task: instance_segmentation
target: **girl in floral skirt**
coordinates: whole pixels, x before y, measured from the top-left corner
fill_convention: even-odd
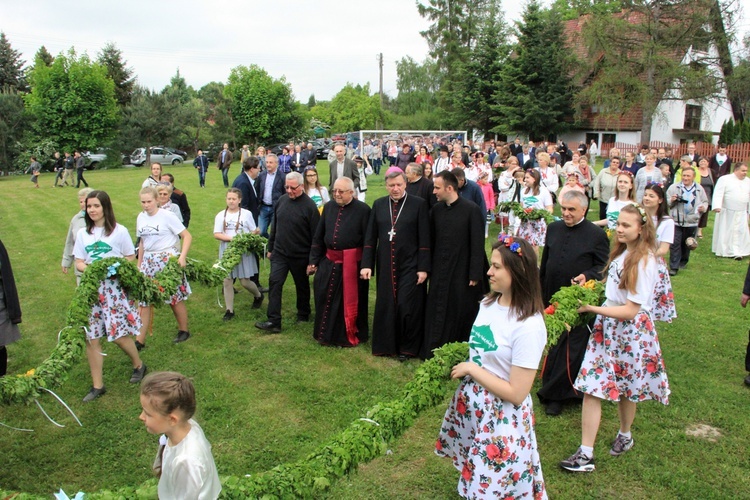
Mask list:
[[[99,283],[98,301],[93,304],[89,319],[89,327],[86,332],[87,339],[86,352],[93,384],[89,392],[84,398],[84,402],[92,401],[106,392],[103,380],[103,357],[101,352],[100,339],[106,337],[108,341],[117,344],[129,357],[133,366],[133,372],[129,383],[139,383],[146,372],[146,366],[141,360],[133,340],[141,325],[141,320],[133,300],[130,300],[120,284],[116,272]],[[107,257],[123,257],[131,261],[135,259],[135,249],[127,229],[116,222],[110,198],[105,191],[92,191],[85,198],[85,219],[86,227],[80,229],[76,236],[73,252],[77,270],[83,273],[89,264]]]
[[[139,247],[138,262],[139,267],[143,273],[150,277],[154,276],[166,266],[170,257],[174,255],[178,255],[178,263],[183,269],[186,265],[187,254],[192,242],[192,237],[175,215],[169,211],[160,209],[157,203],[158,194],[156,188],[146,187],[140,191],[140,199],[143,212],[138,215],[137,222],[137,235],[140,239]],[[184,302],[189,296],[191,291],[184,274],[175,294],[166,302],[170,304],[178,324],[178,333],[173,342],[177,343],[182,342],[189,338],[187,309]],[[151,309],[145,304],[141,304],[141,313],[143,325],[136,341],[139,350],[145,346],[146,333],[151,319]],[[182,249],[177,249],[182,238]]]
[[[540,173],[535,169],[526,170],[523,181],[526,188],[522,190],[521,197],[521,202],[524,209],[542,209],[552,212],[553,208],[553,202],[550,194],[546,187],[540,185]],[[544,219],[523,221],[520,225],[518,232],[518,237],[526,240],[536,248],[544,245],[546,240],[546,233],[547,225]],[[512,220],[510,224],[515,224]]]
[[[611,456],[619,456],[632,448],[634,443],[631,433],[637,402],[653,399],[667,405],[670,391],[657,335],[651,315],[653,294],[658,276],[658,266],[654,253],[656,239],[653,222],[644,209],[637,205],[627,205],[621,208],[616,233],[616,243],[611,253],[605,292],[606,300],[602,306],[581,306],[578,313],[593,313],[598,315],[574,387],[584,393],[582,412],[582,444],[572,456],[560,463],[562,468],[574,472],[589,472],[595,469],[593,449],[601,418],[601,400],[618,402],[620,430],[610,449]]]
[[[670,215],[663,188],[658,184],[648,184],[645,189],[642,201],[643,207],[654,223],[656,234],[656,243],[655,254],[658,265],[658,278],[654,293],[652,308],[652,318],[656,321],[670,322],[677,317],[672,286],[669,272],[664,257],[669,253],[674,237],[675,223]]]
[[[543,306],[536,254],[532,246],[524,240],[502,234],[492,247],[491,266],[488,273],[491,290],[482,303],[470,334],[470,359],[453,367],[450,377],[462,380],[445,415],[436,445],[436,454],[452,458],[454,466],[461,472],[457,492],[465,498],[547,498],[534,429],[534,417],[530,392],[546,341],[546,329],[542,314]]]

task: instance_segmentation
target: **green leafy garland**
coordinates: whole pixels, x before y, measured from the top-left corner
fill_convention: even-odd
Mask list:
[[[547,331],[547,348],[555,345],[564,331],[568,332],[574,327],[587,323],[592,315],[588,314],[580,314],[576,311],[583,305],[591,305],[600,306],[604,300],[604,283],[590,279],[583,285],[574,285],[562,288],[551,297],[551,305],[546,308],[544,318]]]
[[[414,378],[405,387],[401,397],[390,402],[377,404],[369,410],[364,418],[356,420],[329,442],[298,462],[279,465],[270,470],[251,477],[223,476],[221,498],[234,499],[260,498],[269,499],[292,498],[316,498],[336,480],[354,470],[361,464],[385,454],[389,444],[411,426],[420,412],[444,401],[451,369],[456,364],[468,358],[468,343],[451,343],[434,351],[434,357],[421,365],[415,372]],[[104,499],[156,498],[157,490],[156,481],[152,478],[140,486],[122,488],[115,491],[104,490],[86,495],[87,500]],[[24,494],[14,497],[13,493],[0,490],[0,498],[11,497],[20,499],[47,498],[43,496]]]
[[[498,211],[504,213],[512,213],[519,219],[524,222],[529,221],[539,220],[543,219],[545,222],[550,223],[554,220],[553,214],[544,209],[540,209],[524,208],[522,204],[518,202],[504,202],[499,204],[498,205]]]
[[[160,306],[174,294],[182,280],[183,272],[192,282],[199,282],[208,286],[219,286],[240,261],[244,253],[259,253],[264,249],[267,240],[259,235],[243,233],[232,239],[222,257],[215,265],[209,266],[197,260],[189,259],[186,268],[182,269],[175,258],[171,258],[164,269],[151,278],[140,272],[135,263],[122,258],[106,258],[93,263],[87,267],[67,311],[65,328],[61,331],[58,343],[50,355],[41,365],[22,374],[0,378],[0,404],[5,405],[30,402],[39,397],[39,388],[51,389],[60,385],[67,379],[69,371],[80,358],[85,346],[84,328],[88,327],[91,308],[98,300],[98,289],[101,282],[109,277],[116,277],[132,299]]]

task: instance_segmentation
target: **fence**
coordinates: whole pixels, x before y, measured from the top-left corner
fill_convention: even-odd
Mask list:
[[[734,162],[750,160],[750,143],[742,143],[740,144],[732,144],[727,147],[727,154]],[[641,145],[617,142],[603,144],[600,149],[602,156],[607,157],[610,149],[614,147],[620,150],[621,156],[628,152],[636,153],[640,152]],[[688,143],[674,144],[658,141],[652,141],[648,144],[650,148],[668,148],[672,149],[672,158],[677,159],[683,155],[687,154]],[[700,142],[695,143],[696,149],[696,153],[700,156],[710,157],[717,153],[718,147],[710,143]]]

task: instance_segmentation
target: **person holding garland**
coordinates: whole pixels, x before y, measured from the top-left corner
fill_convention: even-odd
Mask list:
[[[671,276],[664,258],[669,252],[674,239],[675,231],[675,221],[669,214],[669,208],[663,188],[658,184],[648,184],[644,190],[642,206],[653,222],[656,233],[656,246],[654,252],[658,266],[658,278],[654,294],[651,313],[654,320],[668,322],[677,317],[670,277]]]
[[[636,414],[636,403],[651,399],[667,404],[670,391],[658,338],[651,315],[653,295],[658,277],[658,266],[654,251],[656,244],[656,234],[652,220],[642,207],[633,204],[622,207],[618,220],[615,245],[611,251],[605,292],[606,300],[602,306],[584,305],[578,309],[578,313],[593,313],[597,316],[580,371],[574,384],[577,389],[585,393],[582,410],[582,439],[580,449],[559,464],[563,469],[574,472],[589,472],[595,470],[594,454],[593,450],[600,423],[602,400],[618,402],[620,428],[610,450],[611,456],[620,456],[635,445],[630,430]]]
[[[521,203],[524,209],[531,209],[546,210],[551,213],[553,209],[553,202],[550,194],[546,187],[540,185],[540,181],[541,177],[539,171],[535,169],[530,169],[525,172],[523,180],[524,188],[521,192]],[[518,237],[524,239],[534,246],[535,250],[540,246],[545,244],[546,231],[547,225],[545,220],[542,218],[534,220],[526,220],[521,222],[518,232]],[[511,219],[512,226],[517,224]]]
[[[82,401],[90,402],[107,392],[103,380],[103,355],[101,351],[100,339],[105,336],[109,342],[113,342],[129,356],[133,366],[133,371],[129,381],[134,384],[141,382],[148,368],[141,360],[133,339],[138,333],[141,326],[141,319],[134,303],[123,289],[116,273],[109,275],[98,285],[98,300],[93,304],[89,317],[89,326],[86,330],[86,352],[92,379],[92,387]],[[89,264],[108,257],[123,257],[130,261],[135,260],[135,249],[127,229],[116,222],[110,198],[105,191],[91,191],[86,198],[85,228],[81,228],[76,236],[73,253],[77,270],[83,273]]]
[[[192,242],[192,237],[179,220],[176,215],[166,210],[161,210],[158,205],[158,194],[155,188],[145,187],[140,190],[140,199],[143,210],[137,217],[137,235],[140,239],[138,257],[138,267],[146,276],[153,277],[167,265],[170,257],[177,256],[180,267],[185,268],[187,256]],[[178,324],[178,333],[173,343],[179,343],[189,339],[188,316],[185,302],[192,291],[183,273],[182,279],[174,295],[167,302],[171,307]],[[142,303],[140,311],[143,323],[135,343],[139,350],[145,347],[146,333],[151,320],[152,311],[148,305]],[[182,249],[178,248],[182,238]]]
[[[250,210],[241,209],[242,192],[236,188],[230,188],[226,195],[226,208],[215,216],[213,237],[220,241],[219,254],[219,259],[222,259],[228,245],[236,235],[244,233],[260,234]],[[252,308],[257,310],[261,307],[264,297],[255,282],[251,281],[252,277],[258,274],[258,262],[253,254],[244,254],[240,263],[232,269],[230,274],[223,282],[223,293],[226,306],[226,311],[222,321],[228,321],[234,318],[234,293],[233,283],[234,279],[239,279],[242,286],[252,294],[254,298]]]
[[[457,491],[464,498],[547,498],[534,427],[534,410],[530,393],[547,338],[547,333],[542,312],[543,306],[536,254],[532,246],[525,240],[502,234],[492,246],[491,265],[488,273],[491,292],[484,297],[471,330],[469,342],[469,360],[452,367],[451,378],[461,380],[443,419],[435,450],[437,455],[451,458],[460,475]]]

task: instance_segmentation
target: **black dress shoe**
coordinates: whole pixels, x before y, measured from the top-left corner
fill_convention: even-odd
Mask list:
[[[562,412],[562,403],[555,401],[551,401],[546,405],[545,414],[552,416],[559,416]]]
[[[185,341],[189,339],[190,337],[190,333],[186,331],[178,331],[177,335],[173,341],[175,343],[180,343]]]
[[[146,347],[146,345],[137,340],[134,341],[137,351],[140,351]]]
[[[256,322],[255,324],[256,328],[266,331],[270,333],[280,333],[281,329],[280,325],[275,324],[270,321],[266,321],[264,322]]]
[[[745,385],[749,386],[750,388],[750,375],[748,375],[744,380]]]
[[[252,309],[257,309],[261,308],[264,299],[264,295],[265,294],[261,293],[260,297],[254,298],[252,305]]]
[[[309,316],[297,316],[296,323],[304,322],[308,322],[309,320]]]
[[[224,322],[229,321],[233,319],[235,315],[234,312],[228,310],[224,313],[226,314],[222,318]]]

